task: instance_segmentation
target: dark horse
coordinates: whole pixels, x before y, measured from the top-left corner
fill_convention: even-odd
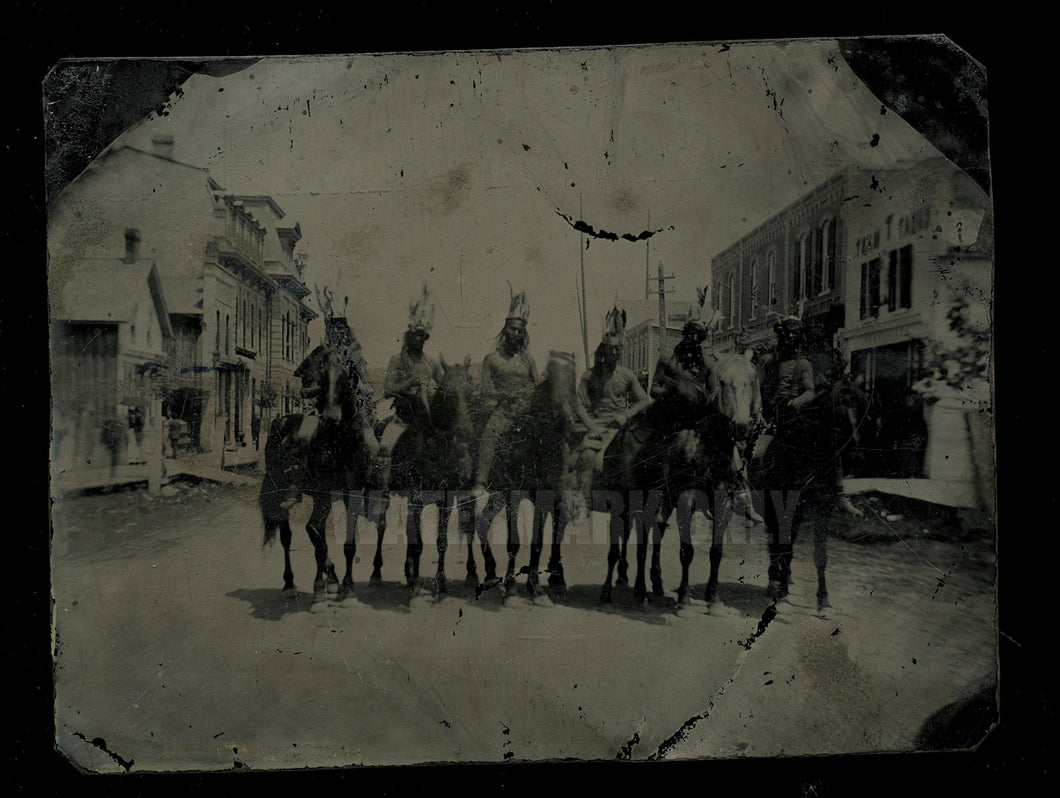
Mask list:
[[[842,455],[853,439],[841,402],[836,401],[841,386],[830,387],[825,380],[818,380],[814,398],[802,411],[788,420],[751,463],[751,476],[758,495],[764,498],[764,515],[769,544],[769,595],[774,600],[782,599],[788,594],[795,541],[802,527],[812,526],[813,542],[813,560],[817,575],[817,605],[819,613],[829,606],[826,578],[827,544],[837,509],[845,506],[848,513],[861,514],[848,503],[841,502]]]
[[[710,553],[711,573],[706,590],[707,602],[715,601],[725,509],[717,504],[716,497],[742,483],[736,452],[749,447],[760,402],[756,372],[748,357],[729,353],[708,365],[701,379],[693,376],[670,358],[660,359],[652,382],[652,405],[629,420],[605,450],[602,471],[594,477],[596,509],[606,511],[612,518],[607,578],[601,590],[601,602],[610,602],[616,564],[619,584],[627,583],[627,549],[632,520],[638,527],[637,570],[633,596],[641,603],[647,596],[645,573],[649,524],[653,526],[651,576],[653,594],[663,595],[660,548],[670,514],[677,509],[682,577],[677,593],[679,605],[688,603],[689,571],[694,552],[691,536],[691,519],[698,497],[714,517],[714,539]]]
[[[448,524],[450,512],[455,502],[460,534],[468,536],[468,583],[477,585],[471,535],[475,507],[470,496],[473,460],[473,432],[467,397],[470,387],[469,358],[462,363],[451,365],[442,362],[444,374],[439,384],[425,401],[413,403],[413,420],[394,445],[391,458],[390,490],[407,497],[407,546],[404,572],[408,588],[417,589],[422,551],[422,511],[433,502],[438,508],[438,567],[435,578],[438,593],[447,592],[444,563],[448,545]],[[380,515],[377,546],[371,583],[378,584],[382,581],[382,545],[386,527],[386,508],[390,498],[388,493]],[[492,558],[484,541],[483,547],[488,567],[492,570]]]
[[[488,557],[486,585],[492,584],[492,560],[486,541],[492,520],[507,506],[507,567],[504,579],[506,597],[514,591],[516,583],[516,561],[521,546],[517,523],[521,499],[532,500],[534,508],[530,546],[529,565],[518,571],[527,575],[526,591],[532,597],[538,595],[540,567],[545,523],[550,513],[553,520],[551,547],[547,566],[549,590],[554,595],[562,595],[566,591],[561,552],[561,546],[567,526],[571,519],[569,496],[569,475],[570,441],[573,429],[575,396],[573,358],[561,352],[552,352],[544,379],[533,388],[525,405],[512,419],[509,428],[499,437],[488,480],[489,496],[477,522],[484,554]]]
[[[314,582],[314,594],[322,594],[329,584],[338,584],[334,566],[328,555],[326,526],[336,494],[341,496],[348,510],[344,550],[346,570],[337,598],[342,599],[353,590],[352,565],[356,549],[355,531],[358,514],[352,510],[366,508],[367,489],[375,482],[374,454],[366,436],[348,375],[337,353],[326,344],[312,351],[294,373],[302,379],[302,394],[318,408],[318,425],[311,437],[298,433],[307,417],[301,413],[279,417],[272,422],[265,450],[265,477],[258,497],[265,527],[263,546],[272,543],[279,532],[285,555],[284,590],[295,590],[290,557],[292,534],[290,526],[290,506],[305,493],[312,499],[312,509],[305,529],[314,547],[317,570]],[[349,500],[356,496],[360,500],[355,508]]]

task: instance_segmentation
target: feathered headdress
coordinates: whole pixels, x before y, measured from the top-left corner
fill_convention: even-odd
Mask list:
[[[432,328],[435,306],[426,283],[424,283],[421,297],[409,304],[409,321],[408,326],[409,330],[415,330],[430,333]]]
[[[697,302],[690,306],[687,320],[682,331],[683,336],[697,338],[700,342],[706,339],[709,329],[710,321],[703,319],[703,310],[708,294],[708,289],[696,287]]]
[[[509,309],[506,321],[516,321],[526,325],[529,314],[529,306],[525,291],[511,296]],[[509,283],[510,292],[512,292],[511,284]]]
[[[603,344],[619,345],[623,344],[626,321],[626,311],[617,307],[617,304],[606,314],[602,340]]]

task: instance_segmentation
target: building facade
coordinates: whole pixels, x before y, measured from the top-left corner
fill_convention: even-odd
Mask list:
[[[163,401],[158,411],[184,428],[191,449],[210,453],[219,465],[231,464],[252,441],[253,432],[266,417],[297,408],[300,392],[292,373],[309,349],[308,324],[317,314],[304,302],[309,292],[303,283],[305,264],[293,251],[301,236],[300,227],[286,222],[283,210],[269,197],[232,194],[210,177],[206,170],[173,159],[171,142],[161,140],[153,152],[120,146],[103,154],[53,201],[49,209],[49,289],[53,330],[53,403],[56,417],[81,417],[81,396],[64,388],[73,379],[61,372],[72,365],[59,357],[82,310],[78,298],[86,289],[97,293],[94,312],[106,312],[107,303],[119,308],[135,269],[149,263],[165,314],[166,342],[158,351],[139,351],[133,359],[152,363]],[[96,412],[95,426],[120,422],[108,399]],[[91,430],[79,433],[82,438],[96,434]]]
[[[801,316],[808,332],[806,352],[816,373],[834,381],[842,371],[867,397],[861,432],[866,455],[850,489],[876,487],[957,506],[983,505],[992,490],[992,454],[989,444],[989,390],[982,359],[988,359],[992,261],[974,242],[989,208],[988,197],[966,174],[940,157],[906,164],[868,174],[853,168],[837,173],[712,258],[712,308],[718,320],[708,346],[718,351],[752,348],[768,358],[773,342],[772,326],[779,316]],[[978,370],[965,368],[966,386],[928,379],[951,349],[975,360]],[[961,326],[965,340],[954,341],[954,328],[962,314],[975,320]]]

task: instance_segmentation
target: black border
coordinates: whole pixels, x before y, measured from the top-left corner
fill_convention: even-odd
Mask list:
[[[1056,444],[1047,372],[1054,371],[1049,323],[1055,313],[1050,219],[1034,215],[1053,209],[1041,200],[1052,163],[1049,114],[1052,86],[1043,58],[1054,46],[1029,2],[1007,2],[998,10],[948,2],[930,7],[822,3],[809,8],[689,8],[688,4],[581,4],[546,2],[483,5],[415,3],[321,9],[310,4],[268,5],[171,3],[166,6],[84,4],[72,9],[20,0],[8,11],[2,47],[16,100],[6,105],[4,155],[10,190],[5,234],[8,283],[0,292],[3,409],[9,421],[9,468],[18,473],[5,492],[5,534],[12,545],[3,570],[16,575],[2,615],[8,715],[4,728],[4,784],[37,793],[97,792],[113,795],[199,790],[222,796],[257,789],[349,789],[382,795],[459,790],[511,794],[597,790],[713,790],[804,795],[993,794],[1011,785],[1045,787],[1058,781],[1050,747],[1058,724],[1050,652],[1052,606],[1046,593],[1053,571],[1056,491],[1047,484],[1051,474],[1015,442],[1025,440],[1041,456]],[[813,37],[873,36],[944,33],[988,69],[992,172],[998,269],[995,313],[999,472],[1013,476],[999,479],[1002,722],[976,752],[708,762],[643,763],[546,763],[291,772],[104,776],[83,776],[53,751],[51,663],[49,654],[47,461],[42,436],[48,425],[47,310],[44,298],[45,250],[41,82],[50,67],[63,57],[187,57],[607,45]]]

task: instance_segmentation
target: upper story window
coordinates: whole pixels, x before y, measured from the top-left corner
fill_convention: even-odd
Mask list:
[[[823,284],[821,292],[827,292],[837,287],[838,272],[837,257],[837,232],[835,219],[827,219],[822,227]]]
[[[860,320],[878,317],[881,303],[881,261],[878,256],[861,264]]]
[[[757,316],[757,310],[759,299],[759,263],[757,258],[751,260],[750,269],[750,313],[749,318],[754,320]]]
[[[738,306],[736,288],[736,277],[735,273],[730,273],[728,281],[728,292],[729,304],[728,302],[729,327],[732,328],[736,327],[738,322]]]
[[[768,306],[772,309],[777,303],[776,259],[776,253],[772,250],[767,257],[767,298]]]
[[[824,231],[822,227],[818,227],[813,232],[812,236],[806,236],[812,242],[809,262],[810,266],[807,278],[807,297],[820,295],[824,288],[823,236]]]
[[[796,256],[793,270],[792,283],[792,298],[795,303],[801,300],[804,294],[804,282],[809,266],[811,240],[809,234],[803,233],[798,237],[796,247]]]
[[[898,250],[894,250],[889,253],[889,260],[887,274],[887,298],[886,302],[888,310],[892,312],[902,309],[909,309],[912,305],[912,245],[909,244]]]

